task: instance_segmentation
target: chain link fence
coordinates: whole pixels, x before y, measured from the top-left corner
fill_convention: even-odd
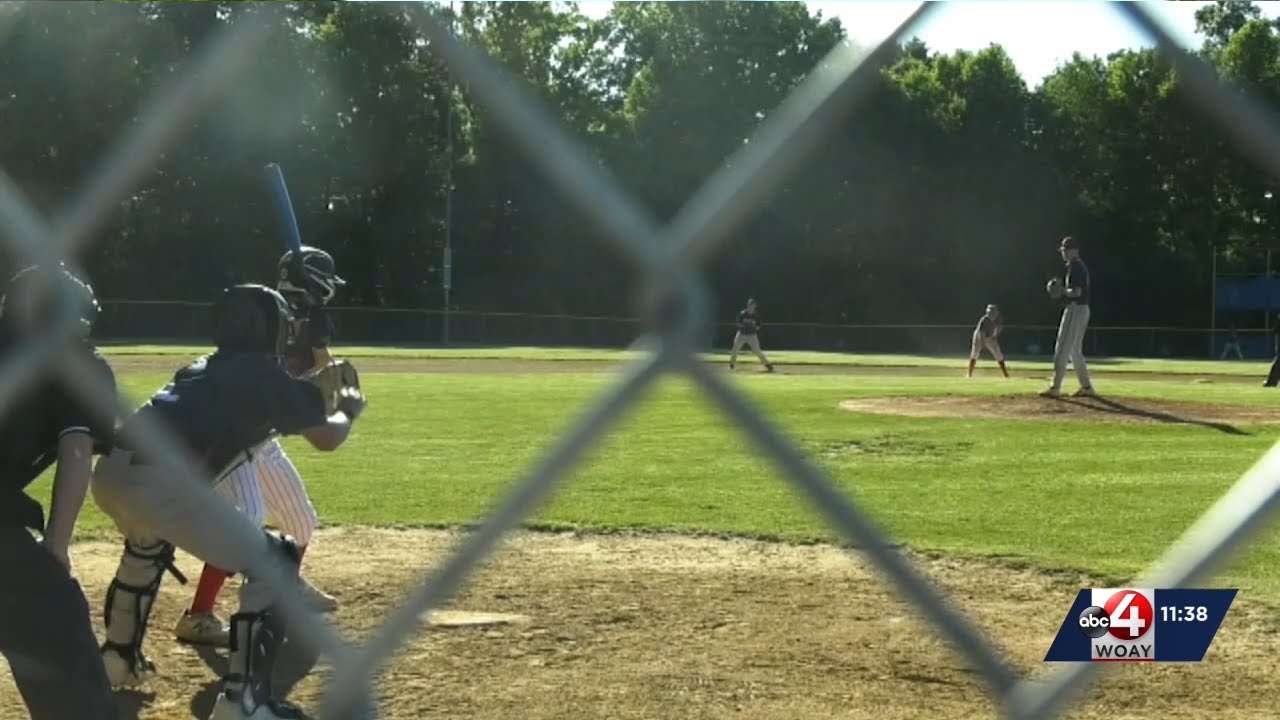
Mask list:
[[[643,328],[638,318],[507,312],[453,311],[448,313],[449,345],[622,349],[630,346]],[[850,353],[946,355],[966,358],[974,328],[972,324],[850,324],[769,322],[763,331],[762,342],[768,350]],[[1231,330],[1206,328],[1091,326],[1086,333],[1085,350],[1092,357],[1264,360],[1274,358],[1276,343],[1272,332],[1264,329],[1240,329],[1234,339],[1240,350],[1238,355],[1227,346],[1233,339]],[[100,300],[102,311],[93,333],[100,342],[148,344],[207,344],[210,302]],[[340,344],[351,345],[440,346],[447,314],[442,310],[410,308],[329,307]],[[1004,326],[999,340],[1006,354],[1050,358],[1058,329],[1056,325],[1011,324]],[[735,323],[711,324],[704,339],[704,349],[728,351],[737,328]]]
[[[535,511],[578,460],[666,373],[684,373],[878,570],[981,675],[1005,718],[1054,718],[1100,667],[1095,663],[1075,664],[1034,677],[1020,677],[986,636],[906,559],[871,518],[845,495],[743,395],[694,356],[712,328],[700,266],[731,232],[868,93],[881,66],[891,57],[893,44],[939,5],[923,3],[893,35],[867,53],[841,46],[824,59],[750,140],[690,200],[665,228],[610,180],[528,92],[509,81],[492,60],[458,41],[430,10],[418,4],[387,3],[388,9],[409,21],[562,192],[635,267],[649,288],[639,313],[645,357],[630,364],[569,431],[522,478],[479,527],[467,535],[455,552],[414,590],[363,646],[356,647],[304,607],[295,587],[269,572],[270,560],[261,552],[247,571],[260,574],[277,597],[298,641],[324,655],[336,671],[320,707],[321,718],[354,718],[384,662],[421,627],[425,612],[446,600],[507,533]],[[84,243],[114,204],[124,198],[193,117],[228,88],[281,28],[285,12],[276,2],[240,5],[223,30],[196,51],[172,83],[160,89],[137,123],[106,156],[88,184],[52,219],[35,214],[11,179],[0,171],[0,219],[12,258],[22,264],[56,262]],[[1270,516],[1280,497],[1280,453],[1273,449],[1207,512],[1136,585],[1144,587],[1183,587],[1212,573]],[[1245,96],[1220,84],[1211,70],[1176,44],[1142,3],[1119,3],[1113,7],[1157,41],[1165,59],[1175,66],[1191,96],[1237,144],[1240,151],[1280,176],[1280,138],[1270,117]],[[132,412],[74,357],[55,352],[74,330],[71,313],[0,366],[0,412],[8,409],[18,388],[50,368],[98,408]],[[152,423],[136,439],[139,449],[170,469],[171,480],[195,493],[208,478],[168,430]],[[224,501],[210,512],[235,513]]]

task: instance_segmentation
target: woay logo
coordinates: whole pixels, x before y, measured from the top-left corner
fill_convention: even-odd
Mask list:
[[[1138,640],[1148,633],[1153,626],[1155,614],[1153,606],[1144,594],[1130,590],[1122,590],[1111,595],[1102,607],[1094,606],[1088,607],[1079,615],[1078,622],[1081,632],[1091,638],[1101,638],[1108,634],[1118,640],[1127,641]]]

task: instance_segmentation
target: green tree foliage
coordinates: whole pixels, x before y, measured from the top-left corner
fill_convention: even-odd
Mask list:
[[[710,261],[711,277],[723,309],[756,294],[774,321],[961,322],[997,301],[1014,322],[1051,320],[1041,285],[1057,268],[1054,245],[1066,233],[1082,238],[1098,280],[1098,323],[1186,324],[1204,322],[1211,252],[1221,252],[1226,266],[1244,270],[1274,245],[1280,224],[1276,182],[1236,150],[1185,94],[1179,79],[1152,50],[1124,51],[1105,58],[1074,56],[1036,88],[1029,88],[1001,47],[941,54],[912,39],[882,69],[870,96]],[[204,112],[105,225],[86,261],[104,298],[200,300],[230,281],[266,281],[284,244],[260,171],[267,161],[284,165],[306,239],[333,252],[349,282],[348,304],[439,308],[442,301],[441,255],[448,229],[455,249],[453,303],[465,309],[615,315],[634,311],[628,270],[439,59],[396,4],[315,2],[289,4],[287,25],[232,91]],[[620,3],[603,19],[589,20],[573,2],[473,3],[425,5],[542,100],[599,164],[660,218],[670,218],[707,177],[720,169],[825,55],[847,41],[840,23],[810,14],[803,2]],[[175,76],[194,49],[252,3],[139,3],[9,3],[0,5],[0,166],[47,212],[88,178],[115,138],[136,124],[151,93]],[[1275,107],[1280,103],[1280,33],[1251,3],[1216,2],[1196,13],[1206,43],[1198,51],[1233,87]],[[452,225],[446,224],[446,199],[452,186]]]

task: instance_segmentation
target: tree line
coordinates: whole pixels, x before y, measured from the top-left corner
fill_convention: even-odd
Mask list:
[[[707,269],[723,318],[750,296],[758,297],[765,322],[942,323],[972,321],[988,301],[1001,304],[1010,322],[1050,322],[1056,310],[1044,297],[1043,282],[1061,267],[1054,248],[1064,234],[1080,238],[1095,280],[1095,325],[1207,325],[1213,253],[1224,271],[1258,271],[1280,228],[1273,180],[1237,151],[1186,95],[1182,83],[1153,50],[1127,50],[1103,58],[1076,56],[1031,89],[1001,47],[941,54],[914,39],[899,46],[867,98],[710,260]],[[285,167],[305,238],[333,253],[348,284],[342,304],[439,309],[443,301],[442,252],[448,231],[453,249],[451,305],[464,310],[631,316],[636,297],[628,267],[530,162],[406,20],[406,7],[379,3],[289,3],[287,25],[235,87],[199,116],[101,228],[83,260],[100,295],[110,299],[203,300],[230,282],[270,282],[283,237],[260,173],[268,161]],[[468,3],[426,6],[533,90],[606,171],[662,220],[670,217],[832,49],[848,41],[843,26],[794,2],[618,3],[606,17],[590,20],[572,3]],[[127,3],[16,3],[0,5],[0,165],[42,210],[51,211],[84,181],[119,135],[137,122],[146,99],[216,30],[255,3],[135,2]],[[1273,106],[1280,104],[1280,32],[1252,3],[1216,2],[1196,14],[1206,41],[1197,51],[1227,82]]]

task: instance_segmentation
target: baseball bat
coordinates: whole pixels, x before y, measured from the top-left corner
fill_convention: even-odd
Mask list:
[[[293,251],[295,259],[301,260],[302,240],[298,224],[282,169],[277,163],[270,163],[265,166],[266,176],[276,202],[278,211],[285,227],[287,249]]]

